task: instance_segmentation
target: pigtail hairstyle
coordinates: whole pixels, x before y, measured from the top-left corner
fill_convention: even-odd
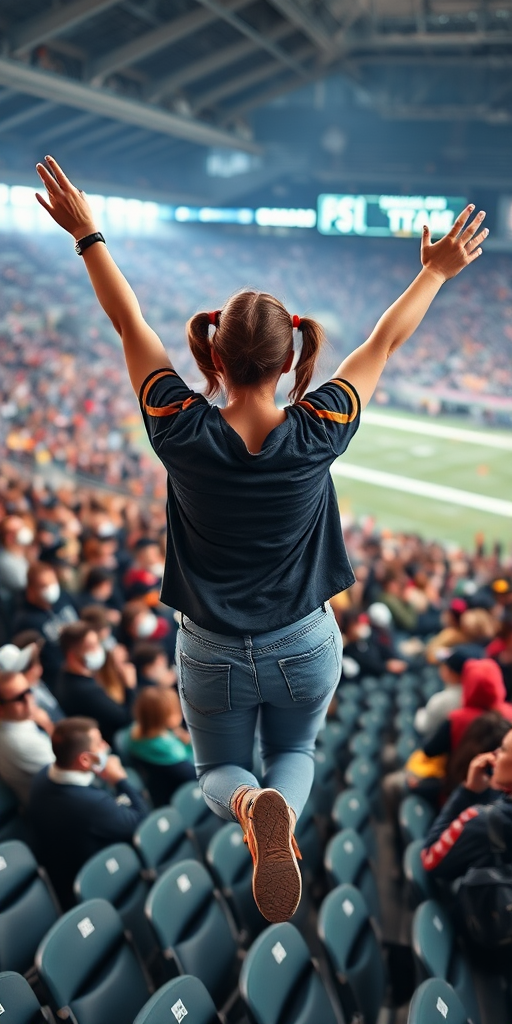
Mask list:
[[[297,328],[302,335],[302,349],[295,370],[295,384],[289,394],[290,400],[294,403],[300,400],[307,391],[313,375],[317,359],[325,339],[323,328],[318,322],[309,318],[301,318]]]
[[[206,379],[207,383],[206,396],[210,398],[214,398],[220,393],[221,375],[214,365],[212,357],[211,344],[209,337],[210,316],[209,312],[201,312],[194,315],[187,323],[186,327],[189,347],[199,369]],[[217,314],[215,327],[217,331],[219,315]]]

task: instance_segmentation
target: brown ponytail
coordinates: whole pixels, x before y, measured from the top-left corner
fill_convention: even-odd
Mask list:
[[[265,381],[277,381],[293,348],[293,327],[297,326],[302,335],[302,348],[295,372],[295,384],[289,395],[291,402],[297,402],[308,388],[324,338],[323,328],[315,320],[293,318],[279,300],[265,292],[244,291],[232,296],[220,312],[195,314],[187,323],[187,333],[190,350],[207,383],[206,395],[210,398],[217,397],[225,374],[226,383],[234,387],[256,386]],[[223,373],[217,370],[213,362],[212,349],[218,357],[224,369]],[[209,325],[215,323],[215,332],[209,340]]]
[[[194,315],[186,324],[189,347],[199,369],[205,377],[207,382],[206,397],[215,398],[220,392],[221,375],[214,365],[211,352],[211,344],[209,338],[210,315],[206,311]]]
[[[317,322],[309,318],[301,318],[298,328],[302,335],[302,348],[295,372],[295,384],[289,394],[289,398],[293,403],[300,400],[307,390],[311,381],[314,371],[316,362],[325,338],[322,326]]]

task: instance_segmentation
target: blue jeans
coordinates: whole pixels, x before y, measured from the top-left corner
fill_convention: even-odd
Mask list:
[[[278,789],[299,818],[313,783],[315,741],[341,674],[342,638],[330,605],[326,604],[293,624],[280,629],[251,636],[226,636],[203,629],[184,616],[178,634],[176,653],[180,696],[184,715],[192,740],[197,775],[206,803],[219,816],[226,819],[235,818],[229,806],[233,795],[240,786],[263,786]],[[263,772],[261,781],[253,775],[253,753],[255,733],[257,726]]]

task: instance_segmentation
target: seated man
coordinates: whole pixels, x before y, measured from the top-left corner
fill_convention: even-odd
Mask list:
[[[42,768],[53,762],[54,758],[50,737],[54,726],[47,713],[36,705],[32,692],[32,688],[19,667],[26,665],[30,659],[30,651],[20,651],[12,645],[6,645],[17,654],[17,662],[11,658],[11,663],[15,668],[8,671],[0,671],[0,776],[14,791],[23,805],[28,803],[32,779]],[[6,646],[2,649],[5,655]]]
[[[130,842],[135,829],[148,812],[145,802],[127,780],[126,772],[118,758],[108,753],[109,749],[99,730],[97,722],[89,718],[76,717],[61,720],[55,727],[52,740],[56,762],[39,773],[33,782],[29,808],[29,819],[35,831],[38,859],[47,869],[63,908],[73,905],[73,881],[80,867],[95,853],[114,842]],[[98,778],[114,788],[114,794],[94,784]]]
[[[60,632],[66,624],[76,621],[78,616],[69,595],[62,591],[54,568],[43,562],[37,562],[29,566],[25,599],[15,620],[14,627],[15,631],[36,630],[45,641],[41,654],[44,678],[47,685],[53,691],[62,663],[62,657],[59,645]]]
[[[499,749],[494,752],[480,754],[471,761],[465,783],[456,789],[433,824],[426,838],[422,855],[423,867],[436,879],[454,880],[464,875],[470,867],[492,866],[495,862],[485,816],[482,812],[483,805],[494,803],[501,813],[503,824],[503,833],[506,844],[506,853],[503,858],[506,863],[512,863],[512,728],[506,734]]]
[[[56,695],[60,705],[68,716],[85,715],[98,721],[100,731],[107,742],[112,743],[115,732],[131,723],[132,717],[130,706],[135,690],[127,691],[128,704],[120,704],[111,698],[95,678],[95,673],[104,665],[106,656],[97,634],[87,622],[80,621],[66,626],[61,633],[60,644],[64,659],[64,667],[56,689]]]

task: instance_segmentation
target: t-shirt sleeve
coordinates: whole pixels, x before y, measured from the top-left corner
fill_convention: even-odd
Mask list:
[[[172,368],[168,367],[152,371],[140,386],[139,402],[144,423],[151,444],[157,454],[163,445],[171,436],[182,414],[194,406],[207,403],[203,396],[191,390]]]
[[[335,456],[341,455],[346,449],[351,439],[357,430],[360,422],[361,406],[358,394],[354,387],[348,382],[340,378],[336,378],[329,381],[314,391],[307,393],[302,400],[295,404],[307,411],[313,419],[322,424],[328,441]]]

